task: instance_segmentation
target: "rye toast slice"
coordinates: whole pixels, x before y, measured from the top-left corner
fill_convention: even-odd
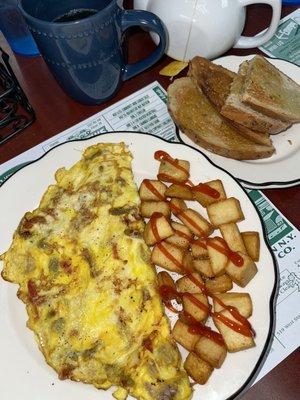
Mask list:
[[[237,74],[231,71],[204,58],[197,56],[192,59],[189,64],[189,68],[188,75],[193,78],[195,82],[202,90],[219,112],[222,108],[226,101],[226,100],[230,93],[230,88],[233,80]]]
[[[238,130],[227,122],[216,110],[200,89],[195,84],[190,77],[175,80],[168,88],[168,105],[171,116],[180,129],[198,145],[212,152],[222,156],[240,160],[249,159],[256,159],[269,157],[276,151],[272,145],[268,146],[257,144],[242,136]]]
[[[249,63],[246,61],[240,65],[238,74],[235,75],[230,88],[230,92],[220,112],[223,116],[235,122],[252,130],[264,133],[275,134],[287,129],[290,125],[290,123],[272,118],[259,112],[242,102],[242,97],[245,81],[249,67]]]
[[[230,88],[233,81],[237,75],[233,72],[228,70],[227,69],[201,57],[194,57],[189,64],[189,74],[197,85],[201,88],[212,104],[214,105],[218,112],[220,112],[226,101],[230,93]],[[272,144],[268,133],[256,132],[243,125],[240,125],[233,121],[229,122],[238,129],[241,135],[254,142],[259,144],[272,146]]]
[[[242,97],[242,101],[253,108],[273,118],[277,118],[290,123],[300,122],[300,86],[290,78],[279,70],[262,56],[256,55],[249,63],[248,69],[243,88]]]

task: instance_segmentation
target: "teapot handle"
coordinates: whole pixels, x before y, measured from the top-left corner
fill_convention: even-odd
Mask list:
[[[134,0],[134,9],[146,10],[148,5],[149,0]]]
[[[260,34],[254,37],[249,37],[241,36],[237,42],[235,43],[234,48],[253,48],[258,47],[270,40],[275,33],[279,23],[280,19],[281,12],[281,8],[282,0],[239,0],[240,5],[243,7],[252,4],[262,3],[270,5],[272,8],[272,18],[271,23],[268,29]]]

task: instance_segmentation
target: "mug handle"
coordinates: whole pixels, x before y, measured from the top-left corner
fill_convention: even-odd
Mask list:
[[[262,3],[270,5],[272,8],[272,18],[271,23],[268,29],[264,32],[254,37],[249,37],[241,36],[237,42],[234,46],[234,48],[253,48],[258,47],[265,43],[270,39],[271,39],[275,32],[278,26],[280,20],[281,10],[281,4],[282,4],[281,0],[239,0],[240,5],[243,7],[252,4]]]
[[[154,14],[150,12],[141,10],[126,10],[122,12],[121,21],[121,26],[122,32],[126,31],[130,27],[135,26],[139,26],[143,28],[147,28],[153,31],[159,35],[160,41],[157,47],[149,56],[142,60],[132,64],[126,64],[123,70],[123,79],[127,80],[140,73],[150,67],[161,58],[165,51],[167,44],[167,34],[165,29],[160,19]]]

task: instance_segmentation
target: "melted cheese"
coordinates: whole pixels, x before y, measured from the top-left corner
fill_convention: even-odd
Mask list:
[[[88,148],[80,161],[68,170],[62,168],[56,172],[57,183],[49,187],[36,210],[24,216],[15,234],[11,247],[2,257],[4,261],[3,278],[20,285],[19,296],[26,304],[29,317],[27,326],[34,331],[40,348],[49,364],[56,370],[62,379],[67,378],[92,384],[99,388],[106,389],[113,385],[123,388],[114,393],[116,398],[125,399],[127,392],[139,399],[185,400],[190,398],[191,392],[188,378],[182,366],[179,352],[170,335],[169,325],[163,312],[156,286],[156,273],[149,260],[149,251],[142,238],[144,226],[139,214],[139,199],[131,169],[131,156],[123,143],[117,144],[101,144]]]

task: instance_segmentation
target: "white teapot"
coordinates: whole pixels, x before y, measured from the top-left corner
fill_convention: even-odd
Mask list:
[[[134,8],[146,10],[154,13],[162,20],[166,27],[169,35],[169,45],[166,52],[170,57],[179,60],[187,61],[197,55],[212,59],[222,54],[232,47],[239,48],[252,48],[260,46],[269,40],[275,33],[279,23],[281,11],[281,0],[134,0]],[[241,36],[245,22],[246,6],[255,3],[264,3],[270,5],[273,10],[271,23],[267,31],[262,34],[255,37],[249,37]],[[157,36],[152,34],[154,41],[158,42]]]

